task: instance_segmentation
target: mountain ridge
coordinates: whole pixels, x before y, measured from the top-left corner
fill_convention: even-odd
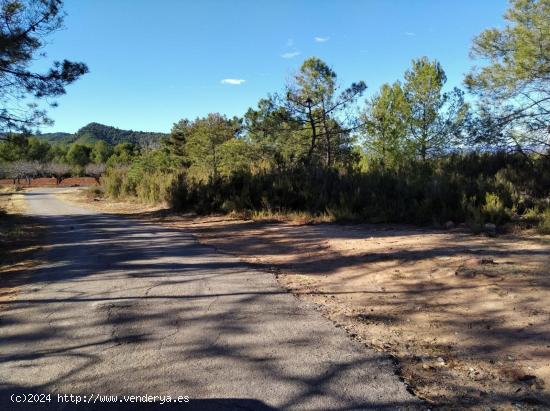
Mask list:
[[[92,122],[82,127],[75,134],[62,132],[45,133],[37,134],[35,137],[46,140],[51,143],[65,143],[69,144],[75,142],[79,142],[85,144],[94,143],[95,141],[102,140],[109,144],[114,145],[121,143],[130,143],[149,148],[155,148],[159,146],[162,139],[170,135],[166,133],[126,130],[111,126],[109,126],[96,122]]]

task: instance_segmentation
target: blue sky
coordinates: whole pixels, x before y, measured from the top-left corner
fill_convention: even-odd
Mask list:
[[[315,56],[322,58],[337,72],[339,83],[345,86],[354,81],[364,80],[369,86],[367,96],[376,91],[381,84],[401,78],[413,58],[425,55],[439,60],[446,71],[450,87],[461,86],[463,76],[473,64],[468,55],[472,38],[486,28],[504,25],[502,16],[508,6],[506,0],[365,0],[361,1],[293,0],[216,0],[187,1],[169,0],[66,0],[66,28],[51,37],[51,44],[46,48],[48,61],[65,58],[88,63],[91,72],[68,88],[68,94],[58,99],[59,106],[49,112],[56,124],[42,131],[74,131],[92,121],[127,129],[151,131],[169,131],[173,123],[183,117],[192,118],[212,112],[240,115],[268,93],[280,90],[306,57]]]

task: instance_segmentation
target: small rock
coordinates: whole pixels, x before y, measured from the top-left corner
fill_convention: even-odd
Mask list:
[[[496,235],[496,225],[491,223],[487,223],[485,224],[484,225],[484,231],[488,234],[492,236],[492,235]]]
[[[531,383],[535,381],[536,381],[537,377],[533,375],[525,374],[518,377],[518,380],[522,382]]]

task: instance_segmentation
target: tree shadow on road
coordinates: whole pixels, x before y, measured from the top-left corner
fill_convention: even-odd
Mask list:
[[[89,386],[92,375],[100,375],[94,386],[103,393],[116,393],[113,389],[123,381],[135,390],[161,394],[167,377],[172,387],[198,387],[192,398],[221,397],[223,387],[206,387],[199,375],[209,373],[226,381],[233,393],[241,392],[243,386],[270,381],[275,392],[287,392],[285,398],[277,401],[278,409],[294,409],[306,404],[312,409],[414,409],[423,407],[416,399],[387,401],[374,398],[384,390],[384,381],[373,382],[368,370],[384,373],[394,368],[386,355],[361,350],[353,343],[343,351],[353,353],[351,358],[333,358],[331,362],[300,363],[300,358],[310,358],[311,352],[322,352],[328,347],[312,344],[312,336],[336,346],[326,328],[311,326],[312,319],[292,305],[287,291],[274,285],[270,276],[254,269],[271,267],[248,264],[196,242],[188,230],[105,214],[43,217],[40,222],[51,227],[49,234],[53,244],[47,255],[49,263],[35,269],[30,276],[12,279],[11,286],[23,287],[19,298],[6,304],[0,322],[0,345],[6,348],[0,355],[4,371],[17,370],[23,374],[48,370],[58,362],[70,361],[72,365],[48,381],[25,388],[53,393],[67,386]],[[398,290],[347,288],[336,291],[308,290],[309,295],[334,295],[344,298],[356,295],[372,295],[391,305],[407,306],[400,322],[416,314],[415,304],[422,304],[436,311],[453,310],[453,302],[433,304],[433,297],[441,293],[474,290],[475,284],[462,284],[463,289],[438,281]],[[449,325],[464,328],[468,335],[484,342],[470,347],[469,355],[483,358],[507,348],[503,344],[522,344],[522,338],[544,342],[550,338],[546,330],[520,330],[497,324],[470,324],[466,318]],[[313,272],[306,261],[295,260],[283,268],[314,275],[328,275],[340,269],[359,265],[371,267],[390,261],[406,263],[428,257],[414,249],[357,257],[327,256],[321,272]],[[339,381],[363,379],[365,386],[380,388],[368,401],[340,407],[314,407],[322,400],[350,404],[350,398]],[[119,357],[125,348],[152,353],[141,365],[115,360],[117,366],[105,374],[106,360]],[[466,244],[456,246],[448,244],[428,251],[434,256],[445,257],[468,252],[483,256],[484,250],[476,250]],[[222,400],[200,403],[214,408],[225,401],[229,409],[248,409],[249,404],[262,406],[260,399],[240,394],[243,404]],[[294,230],[307,250],[316,251],[321,231]],[[529,402],[524,391],[512,396],[496,387],[495,404],[505,406],[517,400]],[[531,258],[540,256],[540,251],[519,249],[512,251],[495,249],[503,257]],[[447,399],[448,403],[467,407],[482,403],[458,395]],[[299,352],[290,365],[280,353],[286,349]],[[192,362],[199,364],[198,369],[180,376],[173,370],[184,369]],[[229,363],[234,370],[245,370],[243,375],[222,372]],[[532,400],[542,404],[550,402],[546,394],[542,393]],[[269,246],[260,244],[253,251],[273,253]],[[348,230],[343,234],[355,239],[365,233]],[[381,230],[379,236],[392,237],[399,235],[391,230]],[[181,333],[193,336],[183,345],[178,343]],[[367,321],[388,321],[369,313]],[[234,237],[221,234],[220,241],[235,241]],[[455,383],[455,392],[462,393],[465,387]],[[281,326],[293,332],[277,333]],[[265,340],[256,340],[257,335],[268,335]],[[539,352],[541,360],[548,358],[544,352]],[[87,311],[92,322],[85,321]],[[540,277],[545,288],[547,279]]]
[[[349,339],[309,307],[305,307],[277,285],[270,274],[253,270],[250,265],[197,243],[192,236],[181,230],[98,214],[40,217],[40,223],[48,226],[51,246],[46,255],[47,263],[35,268],[28,276],[10,279],[10,286],[21,288],[19,298],[5,303],[0,312],[0,376],[2,409],[18,409],[8,399],[12,392],[60,393],[89,395],[89,389],[105,395],[127,393],[165,395],[169,392],[191,396],[191,406],[140,408],[133,404],[91,408],[80,404],[74,409],[232,409],[268,410],[277,409],[422,409],[421,402],[408,395],[393,373],[393,364],[387,356],[366,350]],[[263,398],[255,397],[254,392],[262,392]],[[53,409],[73,409],[67,405]]]

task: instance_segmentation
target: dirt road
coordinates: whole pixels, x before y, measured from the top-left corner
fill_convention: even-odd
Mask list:
[[[189,396],[190,402],[152,407],[146,409],[295,410],[416,409],[420,405],[399,380],[389,359],[353,341],[315,310],[315,306],[298,300],[281,289],[271,274],[253,269],[232,256],[221,254],[199,243],[184,231],[98,213],[65,203],[54,196],[55,189],[37,188],[25,193],[28,211],[44,220],[49,226],[49,248],[44,256],[47,262],[33,272],[32,280],[21,286],[17,298],[5,304],[0,311],[0,409],[125,409],[143,409],[119,396],[116,405],[103,403],[94,395],[152,395]],[[12,393],[53,393],[50,403],[16,405],[9,400]],[[58,403],[57,393],[95,397],[96,404]]]

